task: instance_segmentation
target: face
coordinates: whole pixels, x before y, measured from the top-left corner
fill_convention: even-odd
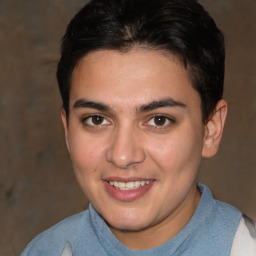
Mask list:
[[[140,230],[149,228],[171,218],[188,203],[194,199],[195,183],[205,141],[199,95],[192,87],[186,70],[173,58],[156,51],[139,49],[124,53],[108,50],[103,50],[91,53],[82,58],[73,71],[70,96],[70,110],[68,124],[63,110],[62,119],[65,127],[66,141],[77,179],[82,189],[95,208],[104,218],[111,227],[123,230]]]

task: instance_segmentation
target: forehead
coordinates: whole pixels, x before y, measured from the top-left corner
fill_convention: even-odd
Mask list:
[[[85,56],[79,61],[74,70],[72,76],[71,85],[70,100],[71,104],[79,98],[88,98],[92,100],[104,101],[108,104],[131,104],[131,102],[135,104],[144,104],[148,101],[152,101],[158,98],[162,98],[171,97],[178,101],[189,99],[193,94],[195,100],[199,100],[199,95],[192,86],[187,70],[183,66],[174,56],[155,50],[135,49],[128,52],[123,52],[112,50],[103,50],[92,52]]]

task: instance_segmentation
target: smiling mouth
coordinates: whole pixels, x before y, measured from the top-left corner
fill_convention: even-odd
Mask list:
[[[132,190],[139,189],[137,188],[143,187],[150,184],[153,181],[146,180],[148,181],[132,181],[126,182],[112,181],[108,181],[109,184],[117,189],[122,190]]]

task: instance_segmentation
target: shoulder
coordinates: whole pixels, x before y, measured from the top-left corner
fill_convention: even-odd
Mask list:
[[[234,217],[235,215],[238,219],[237,225],[242,215],[242,214],[238,209],[233,206],[229,204],[218,200],[214,198],[210,190],[206,185],[202,184],[198,184],[198,186],[202,194],[201,200],[200,201],[199,206],[201,205],[205,208],[210,208],[210,211],[215,215],[221,217],[221,219],[234,219]]]
[[[214,205],[212,213],[210,217],[211,218],[211,222],[214,226],[216,230],[220,237],[226,237],[225,240],[229,238],[229,244],[231,245],[234,235],[238,227],[240,219],[241,219],[242,215],[241,211],[235,207],[227,203],[214,199]]]
[[[213,234],[225,243],[231,246],[232,241],[235,233],[239,224],[242,214],[239,210],[231,205],[221,201],[214,199],[210,190],[208,187],[200,183],[199,189],[201,190],[202,194],[201,200],[198,206],[200,210],[198,215],[199,219],[202,219],[202,214],[206,216],[205,219],[205,229],[207,233],[211,229]]]
[[[214,199],[217,207],[217,209],[221,215],[225,218],[227,217],[227,219],[230,215],[232,216],[234,214],[239,214],[240,218],[242,215],[242,213],[235,207],[227,203]]]
[[[56,252],[56,255],[60,255],[68,240],[69,241],[73,241],[77,237],[81,236],[85,236],[84,230],[89,230],[89,216],[88,211],[83,211],[83,212],[76,214],[65,219],[43,232],[34,238],[28,245],[21,255],[21,256],[34,255],[47,255],[47,251],[50,252]]]
[[[224,225],[226,228],[230,226],[230,228],[232,228],[235,232],[239,224],[240,218],[241,220],[242,214],[240,210],[239,210],[235,207],[227,203],[217,200],[215,200],[216,208],[216,214],[218,215],[222,225]]]
[[[236,233],[234,237],[233,243],[230,256],[255,256],[256,254],[256,233],[255,224],[251,219],[244,215],[243,215],[241,219]]]

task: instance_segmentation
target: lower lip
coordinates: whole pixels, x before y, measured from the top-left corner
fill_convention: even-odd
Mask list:
[[[141,197],[145,194],[150,190],[154,183],[155,182],[150,182],[148,185],[142,186],[136,189],[130,190],[120,190],[109,184],[109,182],[105,181],[103,181],[104,184],[107,191],[109,195],[118,200],[128,202],[133,201]]]

